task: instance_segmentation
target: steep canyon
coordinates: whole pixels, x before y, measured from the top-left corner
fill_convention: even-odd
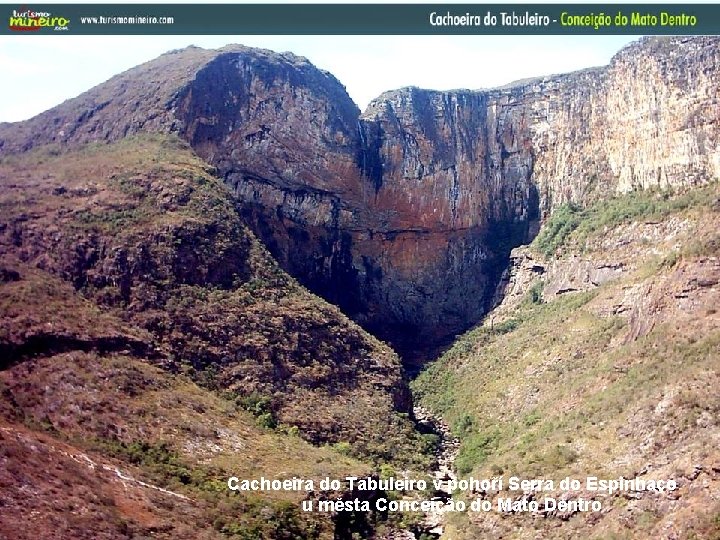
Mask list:
[[[361,113],[337,78],[295,55],[231,45],[215,51],[192,47],[167,53],[25,122],[0,125],[0,486],[0,533],[11,537],[206,538],[408,538],[408,531],[444,530],[455,538],[547,536],[710,538],[717,529],[719,313],[720,37],[644,38],[619,52],[607,66],[525,80],[495,89],[440,91],[404,88],[383,93]],[[406,515],[300,513],[299,500],[354,496],[349,492],[236,494],[225,488],[228,475],[321,478],[399,473],[440,478],[504,474],[557,477],[592,473],[678,477],[678,496],[606,497],[607,511],[591,515],[432,515],[415,522]],[[496,497],[502,493],[454,493],[453,497]],[[406,374],[426,367],[411,385]],[[424,364],[453,341],[437,362]]]
[[[436,91],[407,88],[388,92],[375,99],[362,114],[337,79],[298,56],[236,46],[213,51],[192,48],[173,52],[124,74],[18,127],[0,127],[0,154],[52,142],[64,144],[117,139],[140,131],[176,132],[231,185],[246,221],[287,271],[404,354],[410,366],[479,320],[488,308],[512,248],[533,238],[541,218],[562,202],[584,202],[637,188],[703,183],[720,175],[718,76],[720,53],[717,37],[646,38],[617,53],[609,66],[519,82],[500,88],[478,91]]]

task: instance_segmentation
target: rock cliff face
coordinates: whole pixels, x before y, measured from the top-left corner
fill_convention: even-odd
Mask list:
[[[693,185],[720,178],[720,115],[718,87],[720,49],[718,37],[678,38],[644,39],[625,48],[616,55],[608,67],[547,79],[526,85],[523,91],[537,94],[535,109],[544,108],[546,112],[531,128],[533,144],[536,154],[533,177],[539,187],[543,208],[548,210],[562,201],[586,202],[588,196],[596,197],[605,193],[624,192],[639,188]]]
[[[0,154],[41,143],[115,139],[137,131],[176,131],[231,184],[249,224],[288,271],[412,359],[422,350],[446,340],[473,324],[487,309],[512,247],[531,239],[542,216],[564,201],[580,202],[635,188],[701,183],[720,176],[720,110],[718,96],[720,40],[715,37],[644,39],[621,51],[607,67],[525,81],[493,90],[439,92],[408,88],[387,92],[372,102],[362,116],[336,78],[294,55],[237,47],[208,52],[194,48],[169,54],[119,76],[84,95],[19,126],[0,126]]]

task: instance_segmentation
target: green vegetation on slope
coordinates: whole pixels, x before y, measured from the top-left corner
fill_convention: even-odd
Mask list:
[[[493,327],[480,326],[464,335],[452,348],[420,375],[413,385],[413,389],[421,402],[444,416],[463,443],[456,462],[457,471],[464,476],[493,456],[513,454],[517,442],[516,435],[522,432],[535,432],[546,434],[556,428],[554,423],[540,422],[544,412],[534,407],[517,416],[511,415],[506,402],[509,398],[520,399],[520,395],[508,395],[508,386],[520,394],[529,388],[521,384],[525,371],[517,371],[531,364],[529,357],[548,356],[552,351],[561,354],[564,333],[570,329],[567,322],[583,315],[581,328],[588,334],[575,346],[587,352],[602,350],[609,337],[609,330],[621,325],[616,321],[599,321],[582,312],[580,308],[593,298],[592,292],[565,297],[544,305],[525,302],[515,318]],[[552,378],[545,372],[545,384],[557,383],[562,372]],[[498,467],[497,473],[507,470],[518,470],[514,467]],[[533,440],[525,438],[524,445],[530,447]],[[515,453],[520,458],[526,457],[521,453]],[[523,358],[516,364],[511,360]],[[543,472],[540,467],[532,473]]]
[[[5,226],[1,240],[10,252],[71,284],[84,300],[87,310],[100,310],[125,322],[125,333],[141,336],[163,367],[185,373],[216,392],[229,392],[238,397],[259,396],[267,402],[259,421],[269,427],[296,428],[301,436],[317,444],[347,443],[353,455],[374,460],[422,467],[430,460],[428,446],[401,410],[409,407],[398,358],[390,349],[352,323],[334,307],[311,294],[285,274],[243,223],[227,188],[184,142],[173,136],[145,135],[107,144],[94,143],[73,150],[47,146],[0,159],[0,179],[5,187],[0,198]],[[55,315],[33,301],[34,308],[51,318]]]
[[[72,491],[83,489],[70,479],[67,465],[61,465],[64,445],[72,445],[72,455],[87,455],[76,461],[99,480],[96,496],[76,504],[85,510],[89,517],[65,521],[65,536],[74,536],[79,530],[119,527],[115,534],[142,535],[150,532],[142,513],[151,511],[153,526],[160,530],[160,538],[195,538],[199,537],[244,539],[332,537],[333,525],[329,516],[300,514],[299,502],[305,493],[287,492],[234,493],[227,490],[227,478],[233,474],[243,478],[282,478],[295,475],[316,480],[348,474],[367,474],[371,467],[325,448],[313,447],[301,439],[259,428],[236,404],[192,383],[187,377],[174,375],[129,356],[71,352],[22,362],[0,373],[0,422],[8,434],[26,427],[37,433],[36,446],[49,445],[48,465],[63,482],[50,498],[57,505],[73,498]],[[13,479],[6,483],[9,501],[16,490],[23,492],[19,477],[39,476],[22,457],[28,449],[6,450],[7,470]],[[160,494],[129,479],[124,485],[111,482],[116,468],[127,478],[134,478],[188,498]],[[96,509],[116,513],[122,523],[99,524]],[[39,491],[48,483],[41,475],[32,482]],[[25,498],[26,510],[42,503],[34,498]],[[148,489],[160,497],[146,502]]]
[[[601,231],[635,221],[660,221],[672,214],[690,208],[706,207],[718,203],[716,185],[712,184],[708,186],[691,189],[686,188],[676,193],[670,190],[640,190],[598,201],[585,209],[573,203],[567,203],[554,210],[533,243],[533,248],[548,257],[553,255],[561,248],[566,246],[571,236],[577,246],[581,246],[588,238]]]
[[[0,533],[22,539],[17,530],[29,514],[43,531],[60,511],[88,516],[64,522],[64,535],[78,538],[78,531],[94,530],[109,537],[141,535],[162,538],[329,538],[337,525],[329,515],[304,515],[297,506],[303,494],[264,493],[252,495],[227,492],[227,477],[312,478],[360,476],[391,466],[424,470],[431,458],[431,442],[416,431],[406,412],[409,403],[398,357],[391,350],[285,274],[244,225],[227,188],[185,144],[174,137],[145,136],[75,149],[44,147],[0,159],[0,293],[0,356],[0,439],[11,450],[0,480],[5,485]],[[46,480],[27,468],[24,456],[34,446],[56,473]],[[29,474],[43,495],[33,498],[21,491]],[[121,478],[120,474],[178,493],[170,494]],[[374,520],[373,516],[354,516],[352,520]],[[90,462],[108,465],[90,469]]]
[[[534,246],[547,254],[563,251],[543,280],[564,278],[577,266],[578,255],[601,266],[612,260],[623,270],[613,279],[586,291],[543,296],[544,281],[535,281],[518,307],[500,324],[485,323],[460,337],[454,345],[413,382],[413,390],[421,404],[443,415],[462,444],[455,464],[459,475],[486,478],[496,475],[559,479],[569,476],[633,477],[651,469],[653,478],[689,478],[691,465],[710,469],[720,456],[712,440],[720,433],[720,401],[715,390],[720,382],[720,320],[717,313],[718,245],[720,187],[718,183],[677,194],[634,193],[581,210],[566,207],[552,217]],[[610,498],[603,505],[617,509],[591,523],[581,514],[553,532],[553,536],[569,538],[595,530],[598,537],[643,538],[657,535],[670,519],[697,538],[712,538],[712,508],[704,491],[686,489],[670,518],[657,511],[659,501],[642,498],[637,502]],[[456,515],[449,518],[452,537],[473,538],[505,530],[511,538],[538,525],[525,519],[495,522],[491,516]],[[695,511],[691,520],[682,514]]]

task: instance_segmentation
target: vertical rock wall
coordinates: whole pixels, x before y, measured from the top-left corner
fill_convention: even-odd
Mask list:
[[[175,131],[188,140],[199,155],[216,167],[233,190],[248,222],[285,268],[307,286],[339,306],[353,318],[413,358],[473,325],[486,311],[511,249],[535,235],[541,218],[565,201],[584,202],[630,189],[690,185],[720,177],[720,37],[646,38],[620,51],[608,66],[529,80],[486,91],[434,91],[408,88],[387,92],[373,101],[362,115],[337,79],[298,56],[236,46],[210,52],[194,48],[172,53],[130,71],[24,124],[0,126],[0,153],[27,149],[50,141],[66,144],[115,139],[146,131]]]
[[[304,283],[344,309],[349,314],[414,359],[419,351],[441,343],[480,319],[513,247],[529,240],[537,230],[541,215],[564,201],[580,202],[630,189],[699,183],[719,177],[718,72],[720,49],[717,38],[651,38],[622,50],[607,67],[531,80],[488,91],[435,91],[407,88],[383,93],[360,115],[341,84],[299,57],[246,50],[225,52],[203,68],[179,96],[176,107],[187,137],[202,157],[216,165],[234,189],[252,226],[286,267]]]

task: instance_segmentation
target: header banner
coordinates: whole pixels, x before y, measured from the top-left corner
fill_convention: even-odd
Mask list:
[[[370,4],[23,4],[0,4],[0,14],[5,20],[1,31],[3,35],[334,35],[515,35],[521,34],[552,35],[703,35],[720,33],[720,5],[699,4]]]

